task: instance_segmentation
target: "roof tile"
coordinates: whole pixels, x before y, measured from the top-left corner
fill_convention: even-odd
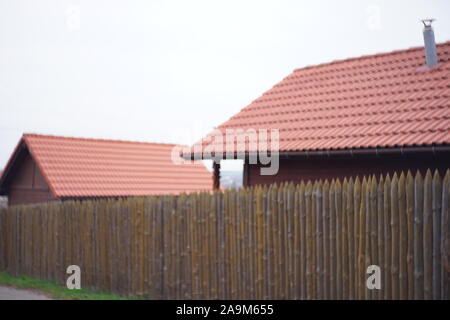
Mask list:
[[[439,66],[432,68],[424,67],[425,60],[423,47],[378,54],[343,60],[297,69],[218,128],[222,133],[226,129],[269,129],[274,128],[280,130],[280,151],[291,151],[406,146],[442,144],[450,144],[450,41],[438,44]],[[214,141],[206,138],[196,144],[205,147]]]
[[[74,138],[29,134],[24,134],[23,138],[55,196],[60,197],[138,196],[149,195],[176,194],[204,190],[211,190],[212,184],[211,175],[202,163],[196,162],[176,164],[172,160],[171,155],[174,144],[166,144],[90,139]]]

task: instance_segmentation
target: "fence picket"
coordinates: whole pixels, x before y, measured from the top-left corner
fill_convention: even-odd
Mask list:
[[[432,203],[432,178],[431,171],[427,170],[424,182],[424,191],[423,222],[423,251],[424,259],[423,257],[424,265],[424,299],[427,300],[432,299],[433,294],[432,289],[433,263],[432,255],[433,253],[432,247],[433,231]]]

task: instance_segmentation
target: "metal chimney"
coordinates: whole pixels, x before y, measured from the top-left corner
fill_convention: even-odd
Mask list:
[[[434,20],[435,19],[423,19],[425,20],[421,20],[424,25],[423,33],[424,41],[424,47],[426,60],[426,64],[428,67],[432,67],[438,64],[438,60],[436,46],[434,33],[433,29],[431,25]]]

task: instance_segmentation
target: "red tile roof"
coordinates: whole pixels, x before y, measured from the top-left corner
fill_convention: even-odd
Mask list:
[[[385,147],[445,144],[450,144],[450,41],[438,45],[439,66],[432,68],[424,67],[425,61],[423,47],[359,57],[297,69],[218,128],[223,133],[227,129],[280,129],[280,151],[295,151]],[[194,146],[206,148],[214,139],[211,134]],[[219,152],[223,149],[217,145],[211,149]],[[246,144],[245,151],[252,149]]]
[[[75,138],[29,134],[24,134],[22,138],[47,181],[51,190],[56,197],[82,197],[131,196],[175,194],[200,190],[212,190],[212,177],[203,164],[198,162],[193,162],[177,165],[171,159],[172,148],[176,145],[170,144],[149,143]]]

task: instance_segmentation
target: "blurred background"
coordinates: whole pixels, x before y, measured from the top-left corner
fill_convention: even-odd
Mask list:
[[[435,17],[434,28],[437,42],[450,41],[450,0],[403,0],[393,1],[369,0],[261,1],[229,1],[197,0],[185,1],[39,0],[0,0],[0,171],[4,166],[23,132],[95,138],[191,144],[236,113],[296,68],[334,60],[423,45],[420,18]],[[223,185],[240,184],[240,161],[222,163]]]

